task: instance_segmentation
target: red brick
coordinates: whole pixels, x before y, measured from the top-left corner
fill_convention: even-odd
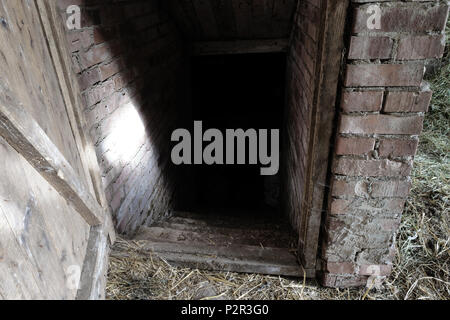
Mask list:
[[[342,115],[340,120],[339,133],[346,134],[388,134],[411,135],[416,135],[420,134],[423,128],[423,116],[409,116],[401,117],[399,116],[378,114],[376,115],[354,116]]]
[[[122,89],[123,88],[129,83],[133,80],[133,72],[130,70],[126,70],[114,76],[115,89],[118,90]]]
[[[445,35],[430,36],[413,36],[405,38],[400,39],[400,40],[397,52],[397,59],[401,60],[414,59],[441,58],[442,58],[444,52],[445,46]]]
[[[93,69],[86,71],[83,72],[79,77],[79,83],[81,91],[83,91],[88,88],[92,86],[94,84],[100,81],[100,73],[98,68],[93,68]]]
[[[348,198],[368,196],[375,198],[380,198],[393,197],[404,198],[408,196],[411,188],[411,181],[407,180],[379,181],[373,181],[369,182],[364,180],[352,181],[338,180],[334,180],[332,187],[332,196],[337,197],[344,197]]]
[[[393,232],[397,231],[400,226],[401,222],[401,217],[400,217],[396,219],[382,219],[379,223],[383,231],[392,232]]]
[[[411,181],[407,180],[403,181],[380,181],[372,183],[371,187],[371,191],[370,195],[373,197],[399,197],[403,198],[408,196],[410,192],[411,186]]]
[[[88,107],[92,106],[99,102],[103,99],[111,95],[114,91],[114,84],[112,81],[108,81],[84,93],[83,95],[85,99],[86,105]]]
[[[394,43],[392,39],[388,37],[364,37],[352,36],[351,40],[348,59],[389,59],[392,53],[393,43]]]
[[[351,92],[344,91],[342,97],[341,106],[344,112],[376,112],[381,111],[383,100],[383,91],[369,91],[359,92],[355,91]]]
[[[102,44],[103,45],[93,47],[82,55],[81,54],[81,59],[82,69],[86,69],[92,66],[108,60],[112,57],[112,53],[108,45]]]
[[[351,274],[355,273],[355,268],[353,263],[349,262],[328,262],[325,269],[327,273],[328,272],[334,274]]]
[[[417,150],[418,144],[418,140],[401,140],[388,139],[384,140],[381,140],[379,148],[379,156],[384,157],[393,157],[414,156]]]
[[[69,45],[69,49],[71,52],[75,52],[80,50],[82,49],[86,49],[90,48],[93,44],[92,30],[84,30],[82,31],[72,31],[68,33],[67,34],[67,38]]]
[[[376,87],[383,86],[390,86],[394,87],[399,86],[420,86],[424,73],[424,63],[416,63],[402,64],[367,64],[347,65],[347,72],[345,80],[345,86],[350,87],[371,86]]]
[[[409,176],[411,172],[411,164],[393,161],[387,159],[381,160],[363,160],[344,158],[339,158],[336,162],[334,172],[336,174],[351,176],[365,176],[369,177],[392,176]]]
[[[387,94],[384,112],[390,113],[395,112],[427,112],[431,101],[432,95],[432,91],[428,91],[414,92],[390,92]]]
[[[360,266],[359,273],[360,275],[377,276],[388,276],[391,274],[392,270],[392,265],[369,265],[365,264]]]
[[[366,285],[368,279],[364,276],[341,276],[333,274],[328,273],[324,273],[322,276],[321,283],[324,287],[335,287],[340,288],[355,287],[362,286]]]
[[[367,26],[368,18],[373,14],[367,13],[368,5],[360,6],[355,9],[353,33],[366,32],[415,32],[440,31],[444,29],[447,17],[448,7],[446,4],[431,5],[427,4],[407,3],[397,3],[389,6],[381,6],[381,29],[376,29],[370,30]]]
[[[334,215],[356,214],[360,211],[369,211],[373,213],[384,212],[399,214],[403,212],[405,201],[404,199],[382,199],[376,200],[376,206],[371,204],[370,202],[365,199],[361,198],[355,198],[350,200],[342,199],[332,199],[330,207],[330,213]]]
[[[363,155],[368,153],[374,150],[375,144],[375,138],[356,138],[352,137],[350,138],[342,137],[338,137],[336,145],[336,154],[341,155]]]
[[[332,196],[337,197],[355,197],[356,195],[355,189],[358,182],[359,181],[357,181],[356,181],[334,180],[332,186]]]
[[[102,81],[103,81],[111,77],[121,71],[124,65],[123,60],[121,59],[117,59],[115,60],[110,62],[99,66]]]

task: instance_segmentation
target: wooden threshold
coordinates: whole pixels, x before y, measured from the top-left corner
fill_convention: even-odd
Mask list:
[[[134,240],[141,241],[143,252],[153,252],[174,266],[178,266],[199,269],[245,273],[255,273],[299,277],[315,277],[315,270],[304,270],[299,263],[295,254],[296,248],[290,244],[295,237],[284,225],[274,221],[259,219],[233,218],[217,215],[211,216],[191,215],[187,216],[185,214],[173,217],[166,221],[157,223],[149,227],[141,227]]]

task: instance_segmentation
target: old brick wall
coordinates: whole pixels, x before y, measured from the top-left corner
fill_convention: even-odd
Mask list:
[[[339,119],[334,154],[329,204],[323,229],[323,239],[321,256],[324,270],[323,285],[340,287],[365,284],[371,275],[386,276],[390,274],[395,253],[395,238],[411,183],[410,175],[418,143],[418,137],[422,130],[423,120],[431,99],[431,93],[423,79],[425,67],[430,60],[442,57],[445,42],[443,31],[448,14],[447,1],[380,1],[353,0],[351,12],[353,21],[350,31],[347,59],[342,86]],[[368,30],[367,20],[371,14],[367,13],[368,5],[378,4],[381,9],[381,29]]]
[[[178,120],[182,117],[180,105],[184,103],[182,94],[186,87],[184,52],[180,36],[166,13],[163,2],[155,0],[58,0],[63,18],[67,19],[66,9],[70,5],[77,5],[81,7],[81,29],[68,31],[69,46],[85,104],[85,112],[88,124],[88,130],[94,142],[102,173],[102,177],[107,199],[110,204],[118,232],[131,234],[141,225],[149,223],[159,215],[168,212],[173,206],[174,184],[176,172],[170,161],[170,134],[178,125]]]
[[[283,204],[291,220],[291,223],[298,233],[302,234],[301,226],[305,225],[301,220],[305,216],[301,214],[304,207],[303,199],[306,185],[306,170],[308,162],[310,134],[311,112],[314,97],[316,66],[316,59],[318,48],[318,39],[319,35],[318,24],[320,20],[320,1],[308,0],[299,1],[295,15],[293,28],[291,36],[287,62],[286,103],[284,126],[285,131],[283,145],[284,154],[282,156],[283,166]]]

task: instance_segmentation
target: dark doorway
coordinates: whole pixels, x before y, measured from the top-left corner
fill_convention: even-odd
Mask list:
[[[248,54],[240,55],[194,57],[192,61],[192,110],[193,120],[203,121],[203,129],[216,128],[223,132],[227,129],[277,129],[282,130],[282,123],[285,87],[286,58],[285,54]],[[261,176],[260,171],[260,165],[198,165],[193,168],[194,182],[194,206],[196,210],[209,209],[226,209],[232,212],[252,211],[265,212],[273,212],[278,209],[279,181],[279,173],[275,176]]]
[[[253,272],[278,275],[301,276],[301,269],[294,254],[296,250],[297,238],[279,207],[280,185],[280,169],[275,176],[261,176],[261,164],[253,165],[182,165],[186,178],[178,180],[177,188],[180,195],[191,201],[179,205],[179,209],[165,220],[155,223],[149,228],[141,227],[140,232],[135,239],[148,241],[152,249],[173,264],[185,267],[240,272]],[[218,129],[225,135],[226,129],[255,129],[280,130],[280,138],[283,134],[282,129],[285,90],[286,62],[286,54],[251,54],[245,55],[194,57],[191,62],[192,116],[184,120],[192,134],[194,121],[202,121],[203,132],[209,129]]]

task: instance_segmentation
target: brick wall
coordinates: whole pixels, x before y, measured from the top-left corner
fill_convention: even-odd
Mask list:
[[[316,66],[316,60],[318,48],[318,40],[319,32],[318,27],[320,19],[320,1],[308,0],[299,1],[295,15],[293,28],[290,41],[290,48],[288,53],[287,74],[287,94],[284,125],[285,132],[283,150],[283,191],[285,210],[291,219],[291,223],[299,234],[304,234],[304,230],[300,229],[306,224],[301,221],[305,217],[303,213],[305,204],[303,200],[305,193],[307,175],[306,171],[310,152],[309,148],[313,99],[314,99]]]
[[[351,11],[353,25],[349,26],[350,34],[340,102],[340,110],[334,154],[329,203],[323,230],[322,259],[324,285],[340,287],[366,284],[370,275],[386,276],[390,274],[395,253],[395,235],[401,220],[402,211],[411,186],[410,175],[424,116],[429,107],[431,93],[423,78],[425,67],[430,60],[442,57],[445,42],[443,31],[448,13],[447,1],[381,1],[377,3],[381,9],[381,30],[371,30],[367,29],[368,7],[372,1],[353,0]]]
[[[81,6],[82,20],[81,30],[68,31],[69,46],[71,50],[74,68],[77,73],[85,104],[85,111],[90,133],[95,145],[102,172],[103,185],[114,216],[116,226],[119,232],[131,234],[139,226],[150,222],[159,215],[167,212],[172,208],[174,188],[173,183],[176,172],[170,162],[170,133],[177,127],[181,114],[179,105],[183,103],[185,64],[182,43],[177,31],[163,8],[164,2],[155,0],[59,0],[59,6],[64,17],[67,6],[75,4]]]

